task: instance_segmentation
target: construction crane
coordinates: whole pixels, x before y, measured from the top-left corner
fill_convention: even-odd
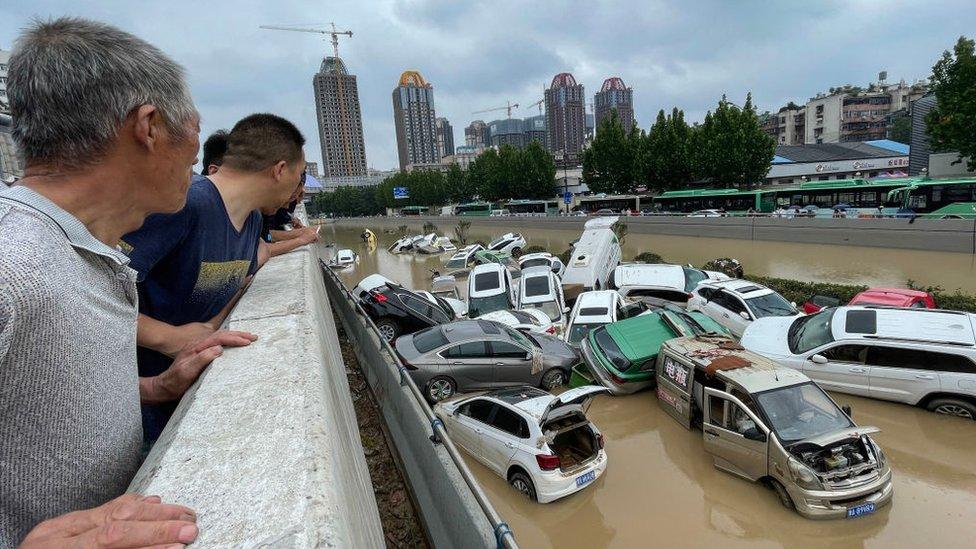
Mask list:
[[[540,116],[543,112],[543,107],[545,102],[544,98],[540,100],[527,106],[526,108],[538,107]]]
[[[343,158],[347,174],[353,173],[354,169],[349,148],[349,141],[352,137],[350,128],[345,127],[348,115],[346,105],[343,79],[337,74],[336,83],[337,99],[340,112],[339,120],[340,126],[340,140],[343,150]],[[324,30],[311,25],[292,26],[276,25],[260,25],[260,29],[313,33],[331,36],[331,42],[337,65],[342,66],[338,53],[338,36],[352,37],[354,32],[346,30],[342,31],[337,30],[334,22],[330,22],[331,30]],[[327,158],[321,158],[326,164],[323,168],[327,174],[331,172]],[[323,153],[325,148],[323,145]]]
[[[506,101],[506,106],[487,109],[473,112],[472,114],[480,114],[485,113],[502,110],[506,110],[507,114],[507,118],[511,118],[511,113],[513,108],[518,108],[520,104]]]

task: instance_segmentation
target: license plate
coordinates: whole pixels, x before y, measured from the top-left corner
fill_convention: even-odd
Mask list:
[[[866,515],[873,513],[876,509],[875,503],[868,503],[847,509],[847,518],[854,518]]]
[[[582,486],[595,479],[595,471],[590,471],[580,476],[575,479],[576,485],[578,487]]]

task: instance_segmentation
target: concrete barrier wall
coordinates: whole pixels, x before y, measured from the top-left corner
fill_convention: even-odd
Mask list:
[[[890,219],[776,218],[762,217],[691,218],[687,217],[654,216],[640,217],[621,217],[627,224],[629,234],[660,234],[664,235],[778,241],[818,244],[845,245],[967,253],[976,253],[976,221],[962,220]],[[587,217],[511,217],[463,217],[474,225],[498,227],[498,230],[555,229],[581,231]],[[462,218],[450,216],[386,217],[336,220],[337,225],[361,228],[408,225],[417,229],[428,220],[443,227],[446,222],[453,224]]]
[[[395,445],[430,540],[434,547],[457,548],[495,548],[497,544],[492,525],[443,445],[431,441],[432,427],[421,405],[401,382],[399,371],[375,332],[368,327],[367,322],[352,302],[339,281],[328,273],[323,273],[331,301],[345,329],[346,335],[354,345],[360,365],[377,401]],[[510,538],[505,541],[510,546],[514,546]]]
[[[248,347],[226,350],[182,399],[176,413],[131,484],[130,491],[161,495],[165,501],[181,503],[197,510],[201,535],[194,547],[385,547],[385,542],[348,387],[331,308],[318,263],[317,246],[308,246],[272,260],[258,272],[251,286],[229,318],[229,328],[257,333],[260,338]]]

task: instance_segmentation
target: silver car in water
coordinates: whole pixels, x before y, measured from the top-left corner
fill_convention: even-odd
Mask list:
[[[564,384],[568,380],[572,367],[579,362],[579,356],[573,348],[557,338],[542,334],[525,334],[499,323],[483,320],[466,320],[445,324],[400,337],[396,342],[395,348],[410,376],[431,402],[436,402],[459,393],[520,385],[534,385],[549,390]]]

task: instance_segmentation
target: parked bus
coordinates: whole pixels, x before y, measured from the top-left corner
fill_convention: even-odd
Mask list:
[[[917,214],[939,219],[944,218],[954,218],[971,219],[976,218],[976,178],[955,178],[951,179],[912,179],[911,184],[893,190],[888,193],[888,201],[897,205],[903,210],[909,210]]]
[[[407,207],[402,207],[399,211],[402,216],[412,216],[427,215],[429,211],[429,207],[419,206],[405,206]]]
[[[653,198],[652,202],[655,206],[655,210],[666,213],[689,213],[701,210],[722,210],[731,214],[745,214],[751,209],[756,212],[773,212],[776,206],[774,191],[763,190],[747,191],[741,191],[737,189],[694,189],[665,192]]]
[[[591,213],[601,210],[612,210],[613,213],[620,213],[625,210],[636,212],[640,211],[640,197],[633,195],[610,195],[601,194],[580,197],[578,203],[578,209]]]
[[[560,206],[559,200],[536,200],[520,199],[507,202],[504,206],[512,215],[524,216],[528,215],[533,216],[558,215]]]
[[[489,216],[493,206],[487,202],[470,202],[472,203],[461,204],[455,207],[454,211],[456,216]]]
[[[904,179],[881,179],[875,180],[848,179],[844,180],[820,181],[806,182],[797,187],[774,190],[776,207],[786,208],[795,207],[811,210],[819,217],[832,217],[836,211],[844,211],[847,217],[856,217],[864,215],[874,216],[880,213],[884,215],[894,215],[900,209],[900,204],[887,198],[890,191],[903,187],[912,180]]]

